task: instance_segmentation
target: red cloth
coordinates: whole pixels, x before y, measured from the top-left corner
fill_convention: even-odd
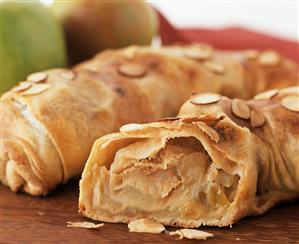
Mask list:
[[[162,44],[172,44],[176,42],[197,42],[208,43],[216,48],[221,49],[235,50],[246,49],[256,49],[260,50],[271,49],[276,50],[287,57],[294,60],[299,64],[299,43],[294,41],[289,40],[270,36],[265,34],[259,33],[241,28],[236,27],[214,30],[207,29],[201,28],[192,28],[178,29],[171,25],[167,19],[162,15],[158,12],[160,20],[160,33]]]

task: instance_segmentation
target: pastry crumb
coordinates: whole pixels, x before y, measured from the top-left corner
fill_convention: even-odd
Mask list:
[[[130,232],[147,233],[158,234],[164,231],[165,231],[165,227],[160,223],[149,219],[143,218],[142,219],[138,219],[129,223],[128,225],[129,231]]]
[[[67,222],[67,227],[83,228],[92,229],[96,229],[104,226],[104,223],[96,224],[95,224],[91,222]]]
[[[178,235],[179,237],[179,239],[183,239],[184,237],[188,239],[206,240],[207,238],[215,236],[211,233],[210,233],[203,231],[192,229],[180,229],[180,230],[169,232],[169,235]]]

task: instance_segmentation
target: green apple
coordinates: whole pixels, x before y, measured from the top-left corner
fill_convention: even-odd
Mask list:
[[[62,1],[56,0],[52,6],[53,12],[63,24],[66,36],[69,55],[72,62],[75,63],[91,57],[98,52],[106,48],[118,48],[133,44],[146,45],[150,44],[153,37],[156,34],[158,21],[155,11],[145,2],[140,0],[130,1],[117,0],[109,1],[86,0],[66,1]]]
[[[0,79],[1,85],[1,94],[13,86],[18,82],[24,80],[28,74],[45,69],[56,67],[61,67],[66,65],[66,53],[65,42],[62,28],[59,23],[48,8],[37,1],[4,1],[1,5],[1,9],[2,17],[1,22],[2,26],[1,31],[1,58],[0,63],[1,75]]]

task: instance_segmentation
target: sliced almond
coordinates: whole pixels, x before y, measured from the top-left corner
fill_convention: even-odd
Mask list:
[[[245,57],[248,59],[256,59],[258,57],[259,53],[259,52],[260,51],[256,50],[251,49],[253,50],[248,50],[244,51]]]
[[[281,105],[287,109],[295,112],[299,112],[299,96],[287,96],[289,97],[284,97],[281,101]]]
[[[196,47],[184,50],[184,56],[188,57],[189,58],[201,61],[203,60],[210,59],[212,57],[213,53],[213,51],[211,47],[207,46],[198,46]]]
[[[156,120],[156,122],[172,121],[175,121],[181,119],[178,117],[167,117],[163,118]]]
[[[131,222],[128,224],[129,232],[149,233],[158,234],[163,232],[164,230],[165,232],[165,227],[160,223],[149,219],[143,218]]]
[[[70,80],[71,80],[75,77],[75,73],[71,71],[66,71],[60,74],[63,78]]]
[[[123,54],[124,56],[127,60],[131,60],[134,59],[135,55],[136,57],[136,51],[137,51],[135,46],[131,46],[133,47],[127,47],[129,48],[125,49]]]
[[[245,101],[238,99],[233,99],[232,104],[232,110],[233,114],[242,119],[249,119],[250,117],[250,111],[249,107]]]
[[[204,123],[205,122],[197,122],[196,124],[202,129],[204,133],[208,135],[210,139],[216,143],[218,143],[220,141],[220,137],[217,131],[212,128]]]
[[[30,88],[32,85],[32,83],[25,81],[21,82],[18,84],[18,85],[13,88],[12,87],[12,91],[17,92],[23,91]]]
[[[213,72],[217,74],[221,74],[225,73],[225,66],[218,62],[214,61],[206,61],[202,64],[204,64],[204,67]]]
[[[269,90],[265,92],[258,94],[253,98],[257,100],[266,99],[270,99],[277,95],[279,91],[278,89],[271,89],[273,90]]]
[[[28,89],[22,92],[21,95],[26,96],[31,95],[35,95],[43,92],[47,90],[51,87],[49,84],[35,84],[33,85]]]
[[[130,123],[132,124],[127,124],[122,126],[122,127],[119,128],[120,132],[128,132],[137,130],[141,130],[145,127],[143,125],[134,123]]]
[[[48,73],[42,72],[39,72],[31,74],[27,77],[27,80],[34,83],[38,83],[42,82],[46,80],[48,75],[46,74]]]
[[[122,64],[118,69],[119,73],[125,76],[135,78],[139,78],[145,75],[146,74],[146,70],[144,66],[137,64]]]
[[[208,124],[216,121],[220,119],[223,119],[222,116],[219,116],[217,117],[213,115],[211,115],[207,114],[209,115],[205,115],[189,117],[182,118],[182,122],[189,123],[200,121],[204,121],[206,125],[207,124]]]
[[[274,66],[279,64],[281,60],[280,56],[277,52],[273,51],[265,51],[260,54],[258,58],[258,63],[263,66]]]
[[[93,74],[98,74],[99,68],[97,65],[98,64],[92,63],[88,64],[88,65],[84,71],[85,72],[89,73],[89,72]]]
[[[188,117],[182,118],[182,122],[189,123],[200,121],[201,121],[201,118],[198,116],[194,116],[192,117]]]
[[[215,236],[211,233],[210,233],[203,231],[192,229],[180,229],[180,230],[169,232],[169,235],[173,236],[174,235],[179,235],[179,239],[185,238],[190,239],[205,240],[210,237],[211,237]]]
[[[96,229],[104,226],[104,223],[96,224],[95,224],[91,222],[67,222],[67,227],[83,228],[92,229]]]
[[[259,112],[254,110],[252,112],[251,110],[250,121],[251,125],[254,129],[255,128],[262,126],[265,122],[265,119],[263,115]]]
[[[215,93],[202,93],[204,94],[199,94],[192,96],[190,102],[196,105],[202,105],[215,103],[219,101],[220,99],[220,95]]]

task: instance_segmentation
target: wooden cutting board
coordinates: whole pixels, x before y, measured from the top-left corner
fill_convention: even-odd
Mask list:
[[[40,198],[31,197],[25,194],[16,194],[0,184],[0,242],[3,243],[108,243],[120,243],[124,244],[129,243],[188,243],[197,242],[194,240],[185,240],[178,241],[172,236],[165,234],[145,234],[129,233],[126,224],[105,224],[105,226],[96,230],[92,230],[77,228],[66,228],[66,221],[89,221],[88,219],[81,216],[77,213],[78,181],[60,187],[48,197]],[[205,243],[240,243],[299,243],[299,201],[282,205],[270,210],[269,212],[262,216],[252,217],[245,218],[231,228],[205,227],[199,228],[213,233],[216,237],[200,242]],[[175,228],[167,228],[171,231]]]

